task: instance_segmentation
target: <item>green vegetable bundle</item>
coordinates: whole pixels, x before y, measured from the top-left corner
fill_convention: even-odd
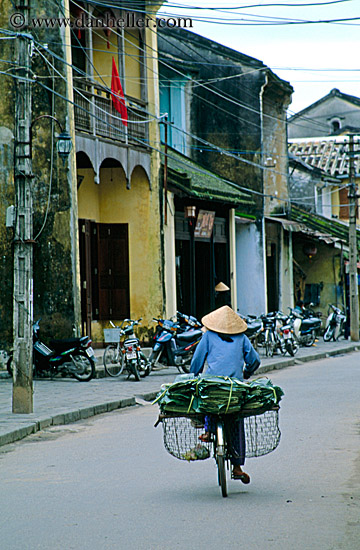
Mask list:
[[[154,403],[158,401],[161,413],[184,414],[223,414],[240,413],[245,415],[260,414],[272,408],[279,403],[283,394],[281,388],[273,385],[269,379],[263,378],[255,380],[249,383],[232,378],[219,376],[209,376],[205,375],[196,377],[192,375],[183,375],[177,377],[174,383],[162,386],[162,390],[158,395]]]

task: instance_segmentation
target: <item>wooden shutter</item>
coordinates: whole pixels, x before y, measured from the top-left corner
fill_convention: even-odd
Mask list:
[[[91,221],[80,218],[79,223],[80,251],[80,268],[81,290],[81,309],[82,329],[82,333],[91,336],[92,304],[92,284],[91,253]]]
[[[97,224],[98,240],[97,238],[98,274],[99,319],[120,319],[129,317],[130,313],[129,288],[129,267],[128,244],[128,224]]]

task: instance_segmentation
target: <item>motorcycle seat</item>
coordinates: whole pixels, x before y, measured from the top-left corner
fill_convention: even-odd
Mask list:
[[[201,330],[191,330],[177,335],[177,338],[179,341],[190,342],[197,339],[197,338],[202,337],[203,333]]]
[[[50,341],[50,345],[55,349],[60,350],[65,350],[72,347],[79,347],[85,344],[87,337],[82,337],[80,338],[74,337],[71,338],[58,340],[54,339]]]
[[[245,332],[245,333],[247,336],[252,335],[262,329],[263,324],[260,320],[260,322],[248,322],[247,325],[247,329]]]

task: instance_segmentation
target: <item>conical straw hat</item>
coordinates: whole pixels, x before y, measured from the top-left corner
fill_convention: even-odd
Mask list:
[[[230,290],[228,286],[222,282],[219,282],[215,287],[215,291],[219,292],[223,291],[227,291]]]
[[[245,321],[232,310],[229,306],[226,305],[213,311],[202,318],[202,324],[209,330],[225,334],[238,334],[247,331],[247,325]]]

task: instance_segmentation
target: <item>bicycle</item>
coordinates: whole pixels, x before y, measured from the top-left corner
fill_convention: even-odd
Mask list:
[[[269,453],[276,449],[280,441],[281,434],[278,422],[278,414],[280,407],[277,405],[270,409],[259,413],[212,415],[214,427],[208,442],[199,439],[200,432],[204,427],[204,415],[194,414],[160,414],[155,426],[162,422],[163,430],[163,440],[165,448],[170,454],[176,458],[189,461],[204,460],[213,456],[217,469],[218,484],[220,487],[222,496],[226,498],[228,494],[227,483],[227,472],[230,468],[231,457],[235,455],[232,439],[231,429],[236,427],[240,421],[244,421],[244,431],[246,443],[246,457],[258,457]]]
[[[137,320],[125,319],[118,328],[110,321],[113,328],[104,330],[104,335],[105,341],[113,341],[105,348],[103,360],[105,371],[110,377],[117,377],[122,374],[125,367],[129,376],[133,374],[136,380],[139,381],[141,377],[147,376],[151,371],[151,365],[144,354],[141,350],[139,342],[134,333],[134,326],[138,325],[143,318]],[[124,335],[125,339],[122,344],[121,339]],[[124,323],[128,323],[126,327],[122,328]],[[116,338],[117,342],[113,342]]]
[[[125,333],[122,326],[125,321],[118,327],[111,321],[110,322],[112,329],[104,329],[104,337],[105,343],[111,342],[105,347],[103,358],[103,362],[106,374],[112,377],[116,377],[122,374],[124,367],[124,355],[122,351],[121,337],[125,335]]]

